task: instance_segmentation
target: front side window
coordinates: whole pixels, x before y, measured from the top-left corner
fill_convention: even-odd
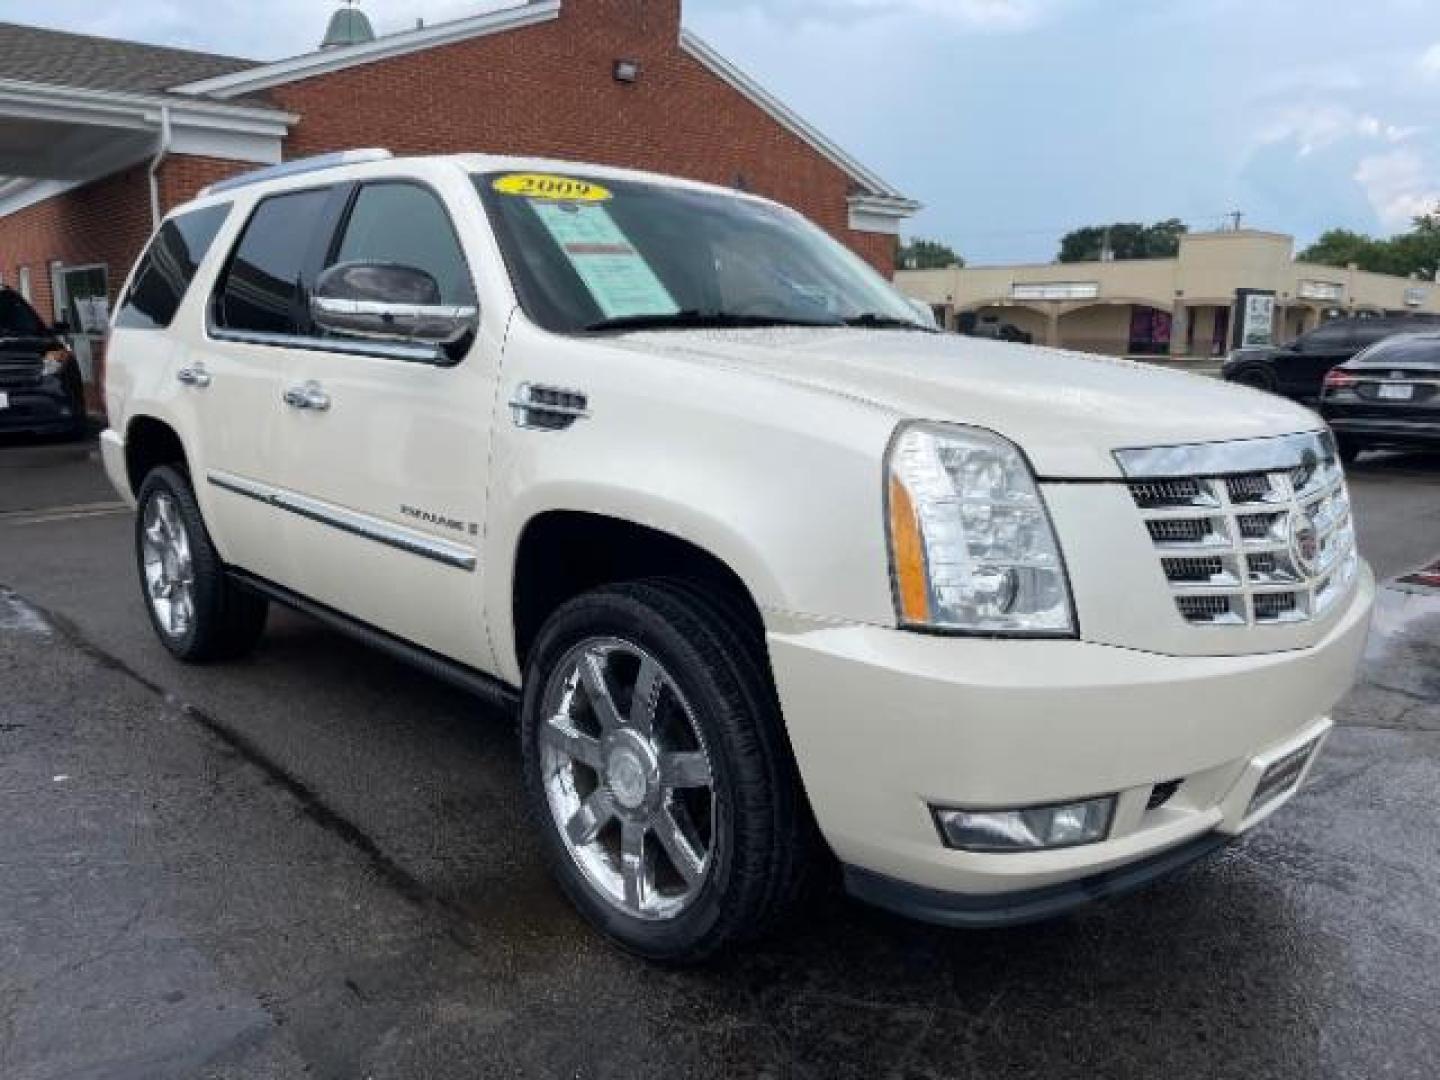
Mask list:
[[[476,183],[496,230],[521,302],[532,321],[549,330],[566,333],[635,327],[752,326],[889,326],[924,329],[914,308],[862,260],[795,212],[765,202],[716,192],[628,180],[512,174],[477,175]]]
[[[364,185],[357,194],[337,248],[329,263],[333,265],[358,262],[395,264],[423,271],[433,277],[438,289],[437,304],[466,305],[475,301],[469,270],[447,212],[435,194],[413,183],[386,182]]]
[[[216,297],[215,318],[220,327],[231,330],[289,335],[298,334],[307,323],[303,305],[302,271],[317,227],[323,220],[323,211],[331,192],[327,188],[272,196],[259,203],[245,229]]]
[[[198,269],[230,211],[229,203],[203,208],[173,217],[165,222],[144,254],[114,322],[116,328],[139,329],[162,329],[169,326]]]

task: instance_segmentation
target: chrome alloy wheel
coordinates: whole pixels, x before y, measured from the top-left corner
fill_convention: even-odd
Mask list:
[[[145,508],[141,546],[146,594],[157,622],[168,636],[178,638],[187,633],[195,617],[195,582],[190,542],[173,496],[161,490],[149,500]]]
[[[576,864],[598,894],[628,915],[652,921],[673,918],[686,911],[699,895],[713,865],[717,824],[713,773],[702,732],[679,687],[655,658],[631,643],[612,638],[592,638],[573,647],[553,670],[541,702],[540,764],[547,803],[562,840]]]

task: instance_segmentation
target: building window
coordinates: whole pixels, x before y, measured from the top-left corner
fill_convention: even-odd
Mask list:
[[[29,303],[33,304],[31,273],[29,266],[21,266],[18,271],[18,290],[23,298]]]

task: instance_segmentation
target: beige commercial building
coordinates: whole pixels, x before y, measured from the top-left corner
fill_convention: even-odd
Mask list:
[[[1336,315],[1440,314],[1440,283],[1295,261],[1293,239],[1288,235],[1250,230],[1186,234],[1176,257],[1164,259],[971,267],[899,272],[896,283],[907,294],[930,304],[947,329],[968,329],[973,322],[1008,324],[1042,344],[1116,355],[1223,356],[1238,342],[1238,322],[1248,343],[1284,342]]]

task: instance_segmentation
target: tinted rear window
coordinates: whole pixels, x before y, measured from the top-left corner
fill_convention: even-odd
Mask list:
[[[1356,358],[1357,362],[1366,365],[1403,367],[1419,364],[1428,366],[1440,362],[1440,336],[1428,335],[1423,336],[1403,335],[1385,340],[1367,350]]]
[[[329,189],[317,189],[269,197],[260,203],[249,220],[217,296],[215,314],[218,324],[226,329],[279,334],[297,334],[303,324],[301,276],[312,240],[330,193]]]
[[[0,289],[0,335],[29,337],[44,336],[48,331],[38,316],[20,294],[7,289]]]
[[[199,264],[207,253],[230,211],[230,204],[202,208],[167,220],[145,253],[114,322],[117,328],[140,329],[162,329],[169,326],[195,275]]]

